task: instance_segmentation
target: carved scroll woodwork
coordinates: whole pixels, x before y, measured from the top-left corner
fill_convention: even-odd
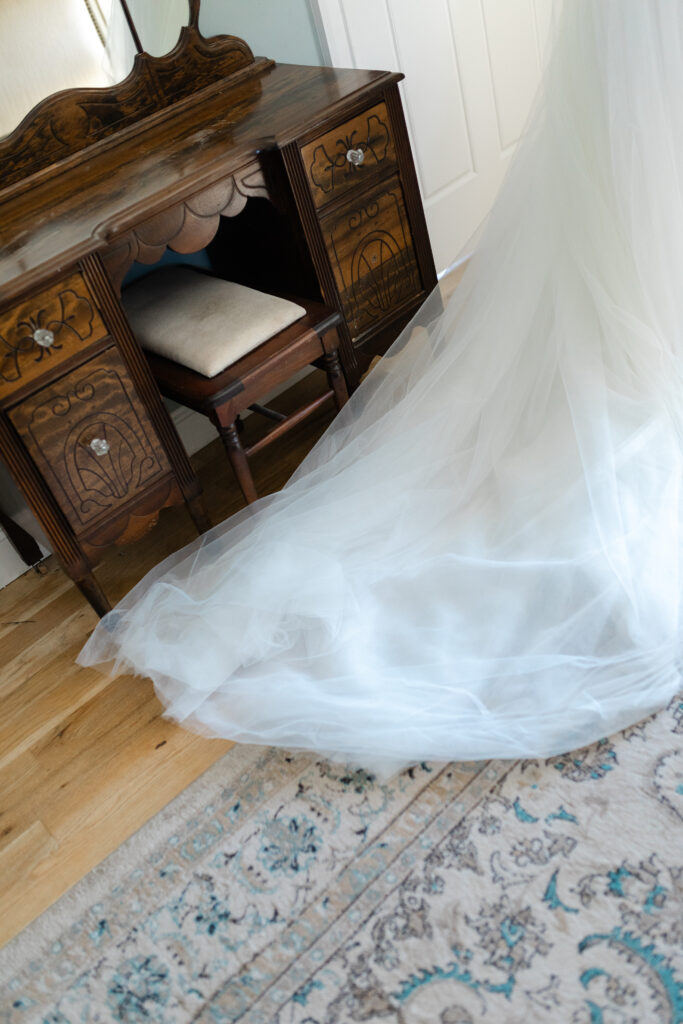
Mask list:
[[[383,320],[421,292],[421,281],[400,184],[396,178],[383,187],[368,194],[355,203],[324,218],[321,224],[347,323],[354,339]]]
[[[243,210],[249,196],[268,197],[268,191],[260,165],[254,162],[241,171],[224,178],[188,199],[138,224],[114,243],[102,256],[113,285],[119,290],[128,270],[135,261],[148,265],[158,263],[167,247],[178,253],[195,252],[205,247],[213,238],[217,232],[221,216],[228,217],[235,216]]]
[[[323,135],[302,149],[302,155],[314,202],[319,207],[338,197],[364,187],[381,173],[389,172],[396,167],[396,154],[390,122],[385,103],[380,103]],[[347,156],[351,151],[362,154],[362,163],[352,163]]]
[[[240,38],[224,35],[204,39],[193,20],[183,28],[177,46],[164,57],[153,57],[146,53],[137,54],[132,71],[125,80],[110,87],[66,90],[45,98],[31,110],[14,131],[0,141],[0,188],[4,188],[85,148],[239,71],[253,70],[255,74],[272,65],[273,61],[255,60],[250,47]]]
[[[87,525],[127,503],[157,478],[171,470],[168,461],[121,358],[114,349],[110,349],[29,398],[9,414],[31,457],[49,485],[65,515],[77,533],[82,532]]]
[[[0,316],[0,401],[21,386],[41,376],[48,366],[53,367],[84,347],[104,337],[107,332],[91,296],[80,273],[76,273],[51,288],[31,297]],[[51,332],[53,339],[49,344],[40,344],[35,338],[42,332]]]

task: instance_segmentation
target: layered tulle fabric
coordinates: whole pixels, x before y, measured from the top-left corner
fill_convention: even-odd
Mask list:
[[[569,0],[531,123],[463,281],[445,311],[435,292],[281,492],[258,502],[157,567],[102,621],[79,658],[83,665],[115,659],[116,669],[151,677],[169,715],[196,730],[241,741],[317,750],[376,770],[424,760],[548,755],[585,744],[641,718],[666,703],[680,686],[683,423],[683,15],[678,0]]]

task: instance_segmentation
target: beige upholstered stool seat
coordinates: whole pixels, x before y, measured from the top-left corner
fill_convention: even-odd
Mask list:
[[[256,501],[257,493],[247,458],[281,437],[331,398],[339,410],[349,398],[339,357],[340,312],[306,296],[293,302],[204,274],[189,267],[163,267],[125,288],[121,299],[162,395],[208,416],[217,428],[246,502]],[[288,414],[261,405],[259,400],[279,389],[308,365],[325,371],[329,389]],[[246,447],[240,442],[241,414],[249,409],[276,423],[265,434]]]
[[[267,340],[305,315],[307,310],[296,303],[238,284],[208,275],[188,267],[169,267],[152,273],[129,286],[124,292],[123,299],[126,312],[138,340],[144,348],[193,370],[207,377],[213,377]]]

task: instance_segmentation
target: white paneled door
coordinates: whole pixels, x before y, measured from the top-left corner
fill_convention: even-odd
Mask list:
[[[551,24],[553,0],[317,0],[333,66],[404,71],[403,100],[438,272],[471,250],[473,237],[490,208],[515,146],[522,133],[539,80]]]

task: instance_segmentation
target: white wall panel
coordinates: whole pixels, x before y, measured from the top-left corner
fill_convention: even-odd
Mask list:
[[[388,4],[400,68],[406,75],[408,84],[405,95],[424,198],[428,198],[473,170],[472,157],[464,109],[459,70],[447,2],[416,4],[411,0],[388,0]],[[440,91],[435,106],[434,83],[449,82],[449,89]],[[424,58],[429,53],[429,74],[425,75]]]
[[[352,67],[364,67],[375,70],[396,70],[398,58],[394,45],[394,37],[387,7],[386,0],[346,0],[338,6],[342,9],[342,18]]]

